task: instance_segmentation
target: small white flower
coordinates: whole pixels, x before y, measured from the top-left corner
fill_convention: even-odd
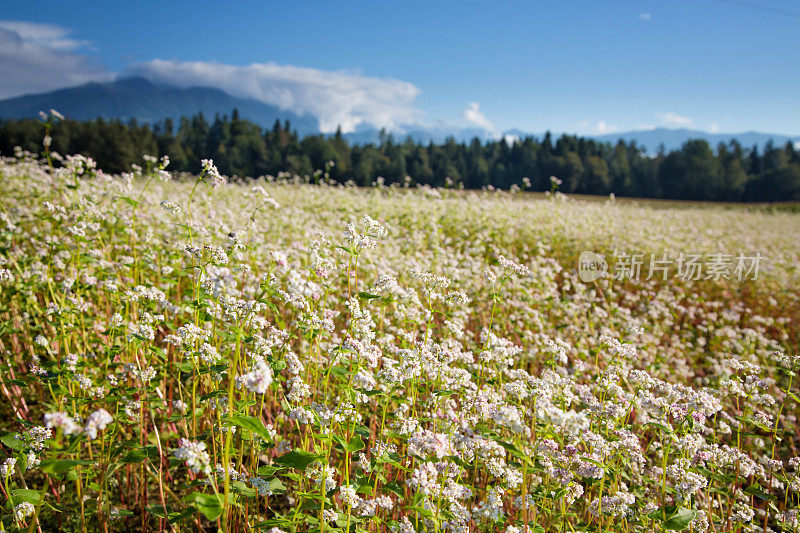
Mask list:
[[[84,431],[89,439],[93,440],[93,439],[97,438],[97,432],[105,429],[109,424],[113,422],[113,417],[104,409],[100,409],[92,413],[91,413],[84,428]]]
[[[172,454],[178,459],[185,461],[188,467],[195,473],[203,472],[208,475],[211,471],[210,460],[209,454],[205,451],[206,447],[205,443],[194,441],[184,438],[180,440],[180,447]]]
[[[22,502],[15,507],[15,516],[17,520],[23,520],[28,517],[33,515],[35,511],[34,505],[28,502]]]

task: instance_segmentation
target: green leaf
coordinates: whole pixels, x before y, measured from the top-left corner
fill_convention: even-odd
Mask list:
[[[666,426],[665,425],[654,422],[648,422],[643,425],[650,426],[651,426],[661,430],[668,434],[670,434],[674,433],[674,431]]]
[[[157,450],[155,446],[145,446],[147,447],[132,450],[121,459],[121,462],[127,464],[139,463],[148,458],[157,458],[158,456]]]
[[[216,495],[212,495],[201,493],[194,493],[194,502],[198,510],[210,521],[216,520],[223,513],[223,506],[221,500]]]
[[[358,392],[359,392],[369,397],[386,394],[382,391],[374,390],[360,389],[359,387]]]
[[[359,292],[358,296],[362,299],[367,300],[373,299],[377,299],[381,298],[381,296],[365,292]]]
[[[43,472],[52,474],[55,473],[59,473],[68,472],[74,469],[75,466],[84,465],[90,465],[94,464],[94,461],[86,460],[56,459],[45,459],[40,463],[40,468]]]
[[[351,255],[355,254],[354,253],[350,248],[339,245],[338,245],[334,247],[344,251]]]
[[[383,485],[383,488],[388,490],[396,494],[401,498],[405,498],[405,493],[403,489],[400,485],[395,482],[390,482]]]
[[[248,430],[262,438],[264,441],[271,442],[272,440],[268,431],[261,419],[255,417],[240,415],[235,415],[227,419],[227,424],[236,426]]]
[[[304,471],[307,466],[321,457],[321,456],[302,450],[294,450],[290,452],[274,459],[274,463]]]
[[[417,512],[419,515],[429,519],[434,520],[435,516],[433,512],[429,509],[421,507],[406,507],[410,510]]]
[[[668,506],[655,511],[649,515],[652,519],[661,520],[666,515],[666,519],[663,523],[664,529],[675,531],[680,531],[685,529],[688,525],[697,515],[697,511],[682,507]]]
[[[533,464],[531,458],[519,449],[516,445],[503,441],[498,438],[493,438],[496,442],[504,448],[511,454],[531,465]]]
[[[16,451],[20,451],[24,449],[25,443],[18,433],[6,433],[0,437],[0,442],[9,448]]]
[[[16,463],[18,467],[20,472],[26,472],[28,468],[28,457],[25,453],[21,453],[16,455],[17,463]]]
[[[347,452],[353,453],[365,449],[365,444],[360,434],[356,434],[350,441],[347,445]]]
[[[385,456],[377,457],[375,458],[375,462],[379,464],[389,464],[398,469],[404,471],[408,471],[408,468],[403,467],[396,458],[388,454],[383,455]]]
[[[259,529],[269,527],[278,527],[289,528],[292,526],[292,522],[290,520],[280,517],[282,518],[273,518],[259,523],[253,526]]]
[[[146,459],[147,459],[147,453],[143,450],[134,450],[126,454],[120,461],[126,464],[140,463]]]
[[[146,507],[146,511],[150,514],[154,515],[161,518],[167,518],[168,511],[163,506],[159,505],[154,505]]]
[[[365,445],[361,435],[357,434],[349,441],[351,442],[346,442],[343,438],[334,435],[334,438],[341,447],[346,451],[352,453],[365,449]]]
[[[35,505],[39,502],[41,495],[39,491],[28,489],[11,489],[11,499],[15,506],[23,502],[31,503]]]
[[[255,497],[258,493],[254,488],[247,486],[244,482],[240,481],[235,481],[231,483],[231,489],[235,492],[243,495],[247,497],[251,498]]]
[[[746,494],[755,494],[761,492],[762,488],[757,482],[755,482],[743,490]]]
[[[200,402],[203,402],[211,398],[223,396],[227,396],[229,394],[225,391],[221,390],[218,390],[213,392],[205,394],[200,397]]]
[[[264,476],[270,476],[276,473],[276,472],[280,469],[272,466],[261,466],[256,471],[259,475]]]
[[[194,516],[196,510],[190,507],[179,512],[173,512],[169,513],[168,518],[168,523],[173,524],[185,520]]]
[[[270,488],[274,493],[283,493],[287,491],[286,487],[279,478],[273,477],[268,480]]]
[[[581,460],[605,469],[605,465],[602,463],[596,460],[586,457],[581,457]]]
[[[675,531],[680,531],[686,528],[691,521],[697,516],[697,511],[685,508],[679,508],[675,515],[674,515],[664,523],[664,528]]]
[[[764,491],[762,487],[757,483],[753,483],[744,490],[745,493],[753,496],[759,499],[764,500],[771,500],[775,497]]]

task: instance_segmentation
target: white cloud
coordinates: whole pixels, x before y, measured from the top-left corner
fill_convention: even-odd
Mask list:
[[[4,21],[0,20],[0,29],[6,30],[16,33],[19,37],[27,42],[32,43],[55,50],[72,51],[90,46],[90,42],[83,40],[76,40],[69,37],[70,30],[56,25],[34,23],[22,21]]]
[[[70,30],[58,26],[17,21],[0,21],[0,98],[4,98],[32,92],[42,92],[88,82],[109,79],[110,75],[106,70],[79,51],[89,46],[88,42],[69,38]]]
[[[480,105],[476,102],[470,102],[462,112],[462,118],[472,125],[480,127],[491,133],[495,133],[497,131],[495,126],[480,110]]]
[[[609,124],[605,121],[601,120],[594,123],[587,121],[581,121],[578,125],[577,131],[579,134],[590,135],[601,135],[613,133],[617,130],[617,126]]]
[[[602,134],[611,133],[615,130],[615,127],[609,125],[604,121],[601,120],[596,123],[595,130],[598,134]]]
[[[714,133],[718,133],[719,131],[719,127],[717,123],[716,122],[712,122],[709,127],[709,132]]]
[[[398,130],[402,125],[416,122],[421,113],[413,103],[421,90],[414,85],[400,80],[369,77],[356,72],[340,71],[325,71],[317,69],[271,63],[257,63],[241,66],[210,62],[185,62],[156,59],[127,67],[125,75],[141,75],[152,80],[182,87],[209,86],[218,88],[234,96],[255,99],[300,114],[310,114],[317,117],[323,132],[332,132],[340,125],[345,133],[364,123]]]
[[[208,62],[182,62],[157,59],[132,65],[120,73],[109,72],[85,53],[91,50],[90,42],[73,38],[69,29],[50,24],[0,20],[0,98],[43,92],[93,81],[103,81],[131,75],[141,75],[153,80],[181,87],[200,86],[216,87],[234,96],[254,99],[300,114],[308,114],[318,118],[322,132],[332,132],[340,125],[347,133],[364,123],[402,132],[402,125],[416,123],[422,114],[414,103],[421,90],[412,84],[401,80],[370,77],[357,72],[323,70],[271,63],[262,63],[240,66]]]
[[[651,13],[642,13],[638,16],[643,20],[651,20],[652,18],[652,17]]]
[[[690,126],[693,122],[692,118],[681,116],[672,112],[665,113],[656,113],[654,116],[660,119],[663,126],[670,127],[686,127]]]

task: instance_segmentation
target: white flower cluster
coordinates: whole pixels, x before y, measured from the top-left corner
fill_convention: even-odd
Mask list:
[[[635,503],[635,496],[625,491],[619,491],[612,495],[604,496],[597,500],[592,501],[589,508],[590,513],[594,516],[599,516],[600,513],[612,516],[623,516],[633,513],[631,506]]]
[[[104,409],[100,409],[92,413],[91,413],[87,420],[84,431],[88,438],[92,440],[96,438],[98,431],[103,431],[107,426],[113,422],[113,417]]]
[[[496,258],[501,267],[506,271],[513,272],[521,276],[525,276],[530,274],[530,269],[523,265],[519,264],[500,255]]]
[[[212,471],[209,454],[205,451],[206,447],[205,443],[182,438],[180,441],[180,447],[172,453],[176,458],[185,462],[192,472],[197,473],[202,472],[208,476]]]
[[[17,462],[16,458],[7,458],[0,466],[0,478],[4,479],[12,473]]]
[[[340,505],[344,508],[349,509],[358,516],[375,516],[378,509],[383,509],[389,511],[393,509],[394,503],[390,497],[382,495],[372,499],[364,499],[357,494],[355,486],[349,485],[340,487],[339,494],[339,499]]]
[[[160,203],[161,208],[165,210],[171,212],[176,215],[180,215],[182,211],[181,206],[173,202],[167,201],[165,200]]]
[[[202,177],[207,177],[211,179],[213,187],[218,187],[226,183],[226,179],[220,174],[217,168],[214,164],[213,160],[209,159],[204,159],[201,161],[202,173]]]
[[[241,388],[243,386],[251,392],[259,394],[265,394],[273,379],[273,371],[269,365],[262,356],[255,356],[248,372],[236,378],[237,387]]]
[[[104,430],[107,426],[113,422],[113,417],[104,409],[100,409],[90,414],[84,427],[81,427],[74,419],[63,412],[53,412],[44,414],[44,421],[46,428],[60,428],[64,435],[69,435],[85,433],[90,440],[97,438],[98,431]]]
[[[363,233],[358,231],[353,223],[349,223],[346,228],[344,235],[346,240],[352,244],[352,249],[358,252],[364,249],[374,248],[377,246],[376,237],[383,237],[388,235],[388,230],[382,225],[367,215],[363,215],[362,224],[365,228]]]
[[[29,502],[20,502],[15,508],[14,515],[17,520],[24,520],[35,513],[35,509],[34,505]]]

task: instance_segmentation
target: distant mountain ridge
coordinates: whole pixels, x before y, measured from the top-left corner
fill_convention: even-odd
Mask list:
[[[641,130],[599,135],[584,134],[577,136],[615,144],[621,139],[628,143],[635,141],[637,145],[644,147],[649,154],[655,154],[662,144],[666,151],[678,149],[687,141],[694,139],[705,139],[714,149],[720,142],[727,143],[735,139],[745,148],[756,146],[763,148],[770,140],[777,146],[787,142],[800,143],[800,136],[793,137],[780,134],[770,134],[751,131],[742,133],[710,133],[698,130],[657,128],[650,130]],[[440,143],[451,137],[460,142],[469,142],[476,137],[484,141],[490,139],[505,138],[509,141],[531,137],[541,140],[546,133],[531,133],[516,129],[507,130],[499,135],[481,129],[473,128],[454,129],[417,127],[404,132],[390,132],[397,143],[410,136],[414,141],[425,143],[431,142]],[[343,136],[351,142],[357,144],[378,143],[380,138],[380,130],[373,128],[364,128]],[[551,136],[555,139],[562,135],[554,132]]]
[[[689,139],[705,139],[714,149],[720,142],[727,143],[735,139],[745,148],[755,146],[764,147],[770,140],[777,146],[789,142],[796,143],[800,142],[800,136],[791,137],[786,135],[762,133],[753,131],[738,133],[711,133],[697,130],[657,128],[650,130],[643,130],[601,135],[591,137],[599,141],[615,143],[621,138],[627,142],[635,141],[639,145],[646,146],[648,153],[656,153],[662,143],[667,151],[677,149]]]
[[[201,111],[209,121],[216,115],[230,115],[233,109],[238,109],[240,116],[264,127],[271,127],[276,120],[289,120],[293,128],[303,135],[319,132],[318,119],[308,115],[301,116],[255,100],[236,98],[218,89],[207,87],[194,87],[184,89],[152,82],[142,77],[132,77],[104,83],[94,82],[41,94],[25,95],[0,101],[0,118],[13,119],[36,117],[40,110],[56,109],[69,118],[77,120],[89,120],[97,118],[131,120],[150,124],[170,118],[177,122],[182,116],[191,117]]]
[[[191,117],[201,111],[210,121],[216,115],[230,115],[233,109],[238,109],[240,116],[263,127],[271,127],[276,120],[289,120],[292,127],[302,136],[319,133],[319,121],[311,115],[300,115],[259,101],[234,97],[219,89],[208,87],[181,88],[153,82],[143,77],[131,77],[103,83],[94,82],[41,94],[24,95],[0,101],[0,119],[14,119],[36,117],[40,110],[55,108],[68,117],[77,120],[88,120],[99,118],[128,120],[134,119],[141,123],[151,124],[170,118],[177,122],[182,117]],[[749,131],[736,134],[703,132],[697,130],[657,128],[599,135],[581,135],[603,142],[616,143],[620,138],[629,143],[634,141],[651,154],[656,153],[661,145],[668,151],[680,148],[689,139],[706,139],[714,148],[719,143],[736,139],[743,147],[764,146],[771,140],[778,146],[787,142],[800,143],[800,137]],[[442,143],[451,137],[460,142],[469,142],[475,138],[486,140],[498,138],[497,133],[474,127],[461,128],[441,124],[430,126],[415,124],[404,126],[404,131],[389,132],[397,143],[409,137],[419,143]],[[352,144],[378,143],[381,137],[381,130],[369,124],[363,124],[354,131],[343,135]],[[530,136],[541,139],[545,133],[529,133],[515,128],[498,134],[510,141]]]

